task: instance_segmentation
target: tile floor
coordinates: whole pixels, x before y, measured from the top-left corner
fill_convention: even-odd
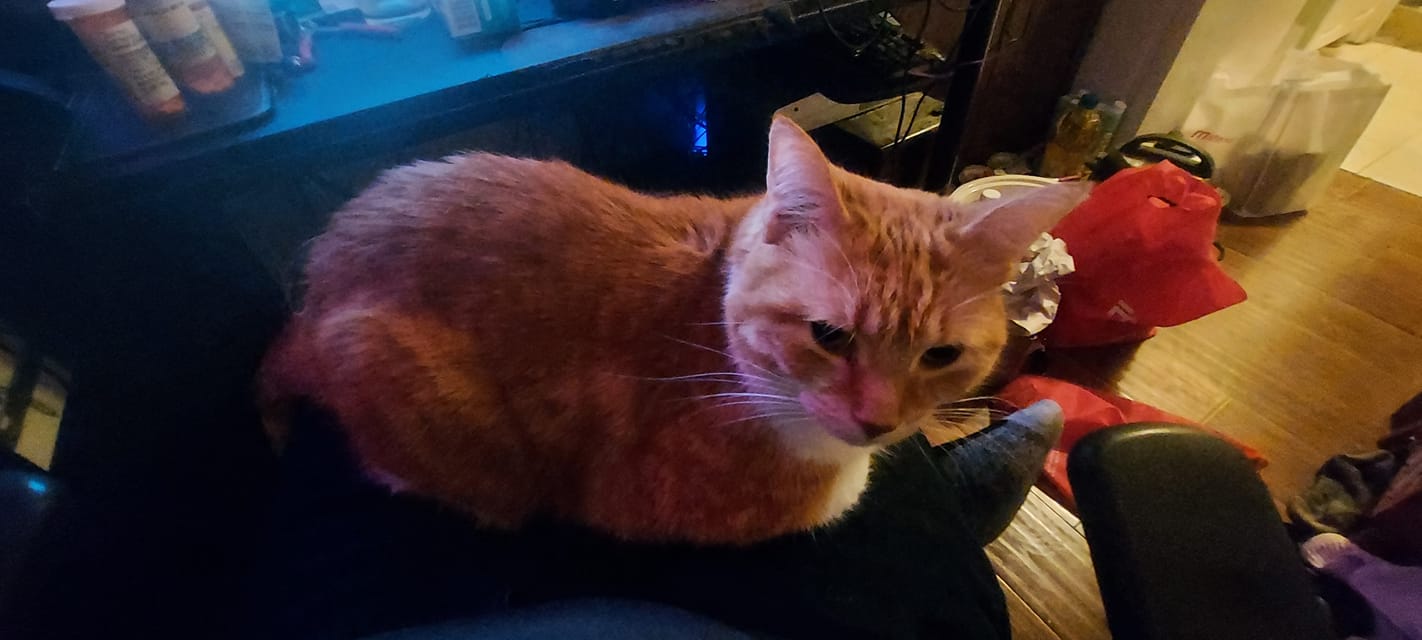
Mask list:
[[[1367,128],[1342,165],[1343,169],[1416,195],[1422,195],[1422,52],[1378,42],[1370,42],[1362,45],[1344,45],[1333,48],[1329,51],[1333,56],[1362,64],[1380,75],[1392,88]]]

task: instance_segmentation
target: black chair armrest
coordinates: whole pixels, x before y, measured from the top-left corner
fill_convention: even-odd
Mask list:
[[[1309,578],[1265,488],[1250,463],[1237,449],[1206,432],[1176,425],[1137,424],[1099,431],[1081,440],[1069,454],[1068,472],[1085,530],[1113,637],[1120,639],[1306,640],[1332,638],[1327,617],[1311,588]]]

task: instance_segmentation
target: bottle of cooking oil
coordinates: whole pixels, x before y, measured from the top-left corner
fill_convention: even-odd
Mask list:
[[[1043,177],[1064,177],[1082,174],[1087,171],[1085,165],[1089,161],[1102,126],[1102,114],[1096,108],[1099,100],[1095,94],[1085,93],[1076,101],[1076,105],[1068,109],[1055,124],[1053,136],[1046,146],[1039,172]]]

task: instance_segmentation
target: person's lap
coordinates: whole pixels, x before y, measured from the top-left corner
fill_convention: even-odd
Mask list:
[[[393,495],[360,479],[345,454],[341,439],[327,417],[311,412],[298,425],[284,460],[283,483],[255,592],[259,635],[275,639],[357,637],[398,629],[498,614],[574,599],[610,598],[668,605],[708,617],[753,634],[780,637],[913,637],[1004,638],[1009,635],[1003,596],[986,557],[955,509],[953,488],[931,461],[926,443],[915,437],[880,458],[862,504],[837,525],[744,548],[626,544],[571,527],[542,523],[512,535],[483,531],[456,514],[424,500]]]

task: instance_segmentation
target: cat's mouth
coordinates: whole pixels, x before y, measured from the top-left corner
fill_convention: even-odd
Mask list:
[[[895,439],[894,434],[899,431],[899,425],[889,425],[867,424],[859,422],[833,421],[822,422],[828,434],[849,445],[863,447],[875,447],[887,444]]]

